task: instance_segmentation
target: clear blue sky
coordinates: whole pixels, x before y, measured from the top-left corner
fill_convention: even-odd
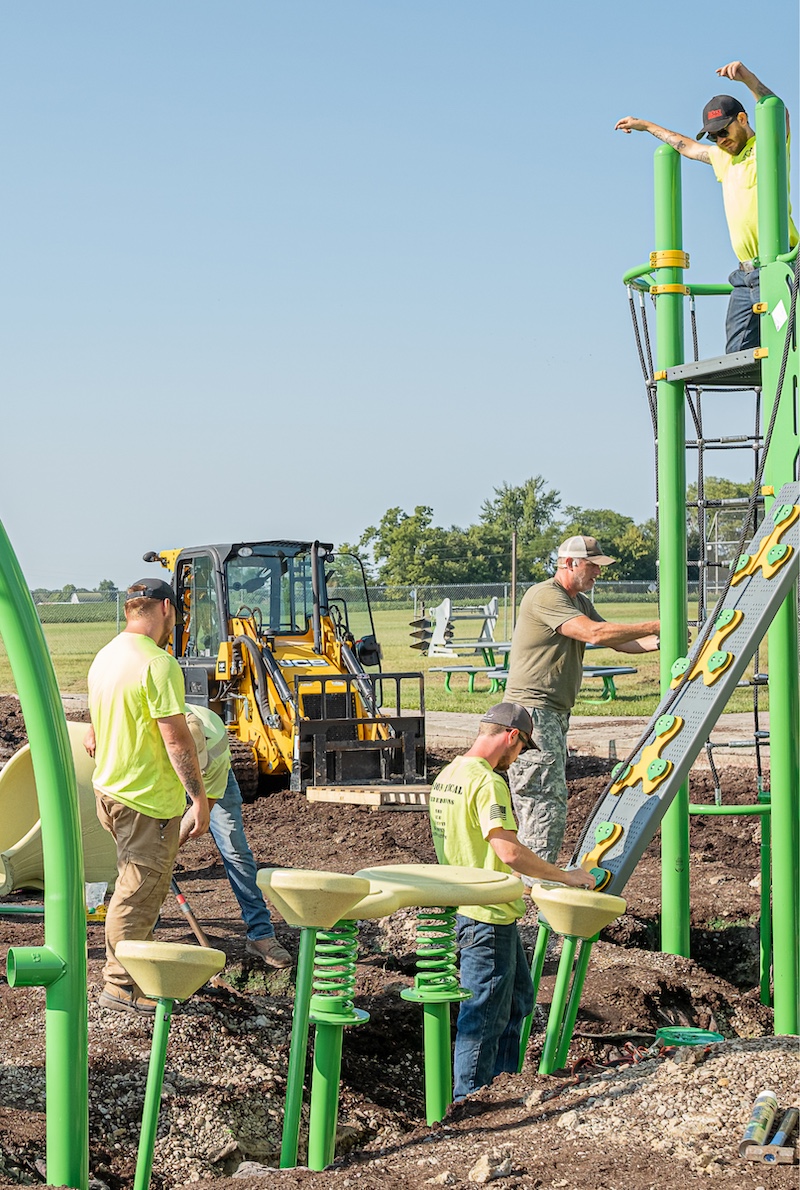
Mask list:
[[[615,508],[643,521],[653,512],[652,436],[620,276],[652,249],[652,137],[613,132],[616,118],[635,113],[694,135],[704,102],[719,90],[735,91],[753,112],[743,87],[719,85],[714,68],[739,57],[784,99],[798,122],[797,13],[795,5],[640,3],[539,5],[532,0],[262,0],[107,3],[4,4],[0,58],[3,164],[0,192],[4,227],[0,362],[3,444],[0,514],[31,586],[131,581],[145,571],[143,551],[211,541],[294,536],[351,542],[389,507],[431,504],[438,524],[470,524],[494,487],[541,473],[568,503]],[[733,266],[717,184],[709,167],[686,161],[683,168],[684,237],[695,281],[723,280]],[[702,355],[721,351],[724,300],[707,298]]]

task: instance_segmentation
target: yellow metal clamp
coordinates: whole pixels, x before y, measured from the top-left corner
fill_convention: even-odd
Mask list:
[[[668,294],[675,294],[690,295],[690,290],[687,286],[680,284],[667,284],[665,285],[655,285],[650,287],[649,291],[651,295]]]
[[[654,380],[659,381],[666,380],[667,376],[666,370],[662,370],[654,373]]]
[[[651,252],[649,259],[651,268],[670,267],[674,267],[688,269],[690,266],[690,259],[689,254],[681,250],[663,250]]]
[[[754,350],[754,359],[759,359],[767,357],[769,353],[769,349],[764,347],[759,347]]]
[[[753,305],[752,308],[753,313],[758,314],[766,313],[768,310],[768,302],[758,302]]]

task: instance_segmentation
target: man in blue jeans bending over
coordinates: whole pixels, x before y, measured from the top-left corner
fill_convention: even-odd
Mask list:
[[[581,869],[565,871],[544,860],[518,841],[508,785],[500,775],[531,744],[532,722],[528,709],[515,702],[504,702],[490,708],[482,718],[477,739],[467,753],[447,765],[433,783],[430,796],[430,812],[433,840],[439,862],[523,875],[577,887],[594,888],[594,879]],[[461,1004],[458,1017],[454,1062],[454,1100],[458,1100],[492,1081],[499,1073],[517,1071],[522,1024],[533,1007],[533,991],[529,968],[515,922],[526,913],[523,899],[496,906],[458,906],[457,939],[460,950],[461,985],[473,995]]]
[[[228,880],[239,904],[247,932],[246,951],[271,967],[286,968],[292,965],[291,956],[277,940],[269,909],[256,882],[256,865],[244,832],[241,793],[231,765],[228,732],[219,716],[203,706],[186,706],[186,718],[197,752],[210,806],[209,831],[219,851]],[[188,838],[193,824],[193,815],[190,808],[181,822],[180,845]]]

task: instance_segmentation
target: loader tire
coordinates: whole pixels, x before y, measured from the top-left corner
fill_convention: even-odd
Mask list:
[[[259,774],[257,756],[252,746],[248,743],[232,738],[230,742],[230,746],[232,767],[240,789],[243,801],[249,803],[255,801],[258,796]]]

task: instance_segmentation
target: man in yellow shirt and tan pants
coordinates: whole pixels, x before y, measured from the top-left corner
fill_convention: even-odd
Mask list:
[[[101,1006],[117,1010],[154,1013],[157,1003],[143,996],[114,954],[121,939],[150,940],[162,905],[170,886],[186,792],[194,806],[193,836],[203,835],[209,827],[209,808],[195,746],[184,715],[185,696],[183,674],[176,660],[164,651],[176,623],[177,603],[171,587],[162,581],[142,580],[128,589],[125,604],[126,628],[97,654],[88,674],[89,706],[92,724],[85,739],[86,750],[97,760],[93,779],[99,821],[116,841],[118,876],[105,921],[107,960],[104,969],[105,985],[98,999]]]

